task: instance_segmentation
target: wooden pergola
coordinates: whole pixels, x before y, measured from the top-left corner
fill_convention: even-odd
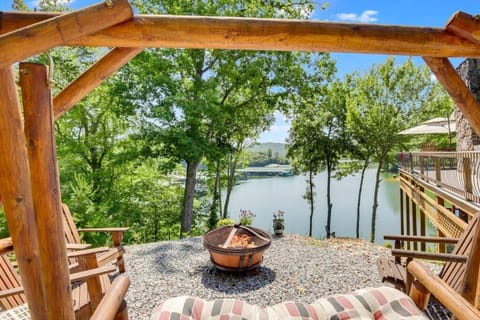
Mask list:
[[[32,319],[74,319],[70,289],[69,272],[62,220],[61,200],[53,122],[72,107],[110,75],[147,47],[168,48],[199,48],[224,49],[306,51],[421,56],[457,104],[476,132],[480,134],[480,106],[448,60],[449,57],[463,57],[480,58],[480,20],[462,12],[455,14],[443,28],[412,27],[291,20],[219,17],[173,16],[135,16],[127,0],[114,0],[69,13],[59,14],[0,12],[0,191]],[[19,66],[19,81],[23,104],[19,99],[13,64],[58,46],[92,46],[114,48],[52,99],[46,66],[22,62]]]

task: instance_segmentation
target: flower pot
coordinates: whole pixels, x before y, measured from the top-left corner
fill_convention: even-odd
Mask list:
[[[284,229],[275,229],[274,232],[275,235],[279,236],[283,235]]]

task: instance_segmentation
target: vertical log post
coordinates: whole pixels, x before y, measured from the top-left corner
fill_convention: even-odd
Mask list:
[[[30,174],[25,137],[23,131],[23,125],[13,67],[0,69],[0,87],[3,91],[0,95],[0,178],[0,192],[5,210],[8,226],[14,245],[19,269],[22,276],[22,281],[32,320],[47,319],[44,298],[37,236],[30,178]]]
[[[435,158],[435,169],[436,181],[439,182],[441,182],[441,171],[440,158]],[[437,186],[441,186],[439,185],[441,184],[437,183]]]
[[[25,118],[25,134],[27,141],[27,147],[31,172],[32,195],[36,215],[41,268],[44,285],[45,301],[47,309],[47,316],[49,320],[58,319],[75,320],[71,293],[65,236],[63,223],[60,188],[56,155],[56,148],[53,121],[53,107],[46,66],[32,63],[21,63],[19,67]]]

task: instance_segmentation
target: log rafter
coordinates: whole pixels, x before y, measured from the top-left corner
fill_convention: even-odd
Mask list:
[[[222,17],[171,16],[167,15],[156,16],[137,15],[131,20],[103,30],[99,32],[70,41],[65,41],[65,45],[82,46],[187,48],[235,49],[256,50],[275,50],[336,52],[446,57],[473,57],[480,58],[480,45],[461,38],[441,28],[400,26],[292,20]],[[34,22],[44,20],[54,14],[18,13],[3,12],[0,22],[0,32],[5,33]]]
[[[108,6],[102,3],[79,10],[64,14],[58,15],[46,20],[14,30],[5,34],[0,35],[0,69],[50,49],[57,46],[63,45],[75,39],[109,27],[129,19],[133,16],[133,11],[127,0],[117,0],[113,6]]]
[[[443,85],[452,99],[457,105],[467,119],[474,130],[480,135],[480,105],[447,58],[424,57],[422,58],[437,78],[439,82]]]
[[[456,12],[452,17],[447,23],[445,29],[453,34],[454,34],[473,43],[480,44],[480,16],[473,16],[463,12]]]

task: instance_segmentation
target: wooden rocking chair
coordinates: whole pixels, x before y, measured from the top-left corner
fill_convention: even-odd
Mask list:
[[[129,285],[129,279],[123,276],[118,276],[111,285],[108,274],[116,271],[116,266],[105,266],[103,267],[98,267],[71,274],[70,279],[72,283],[72,299],[76,320],[85,320],[90,318],[100,304],[107,304],[102,308],[106,308],[119,317],[114,319],[128,319],[126,308],[123,298]],[[0,319],[30,319],[25,297],[21,283],[21,277],[6,254],[14,250],[10,239],[0,240],[0,306],[3,311],[0,311]],[[79,260],[86,259],[92,261],[96,261],[96,253],[108,250],[108,248],[97,248],[74,253]],[[109,297],[104,297],[105,293],[110,291]],[[81,265],[88,265],[88,263],[81,263]],[[100,319],[108,319],[105,316]],[[115,298],[112,301],[112,294]],[[106,303],[104,300],[110,300]]]
[[[389,282],[399,289],[408,293],[410,289],[411,284],[408,280],[406,269],[406,263],[414,258],[441,261],[446,262],[438,276],[450,287],[457,291],[460,289],[465,274],[467,257],[470,253],[472,249],[473,239],[476,231],[479,225],[480,213],[478,213],[470,222],[460,238],[458,239],[435,237],[384,235],[385,240],[395,240],[395,247],[392,251],[392,255],[396,258],[381,258],[377,259],[377,268],[383,282]],[[438,243],[445,243],[456,244],[451,254],[421,252],[401,249],[403,241]],[[407,258],[407,261],[401,261],[402,257]]]
[[[81,245],[81,241],[79,232],[107,232],[112,234],[113,247],[108,250],[97,255],[97,262],[98,266],[102,266],[108,263],[116,260],[116,263],[118,267],[118,271],[121,273],[125,272],[125,264],[123,256],[125,250],[121,244],[123,237],[123,233],[129,229],[128,227],[104,228],[91,228],[77,229],[77,228],[67,204],[62,204],[62,208],[64,220],[65,235],[67,243],[71,245],[74,244],[79,244],[78,249],[85,249],[89,245]],[[74,258],[71,258],[70,263],[72,264],[76,262]]]

